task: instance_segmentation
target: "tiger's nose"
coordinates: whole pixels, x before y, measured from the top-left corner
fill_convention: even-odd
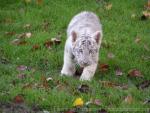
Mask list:
[[[85,66],[88,66],[90,64],[87,62],[83,62],[84,67]]]

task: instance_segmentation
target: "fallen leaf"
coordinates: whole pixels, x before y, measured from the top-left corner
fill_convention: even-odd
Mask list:
[[[31,32],[27,32],[26,34],[25,32],[25,36],[28,38],[29,38],[33,35],[32,34]]]
[[[49,89],[49,85],[47,80],[45,76],[43,75],[41,76],[42,86],[47,89],[48,87]]]
[[[18,39],[23,38],[25,38],[26,34],[27,33],[20,33],[22,34],[18,34],[17,37]]]
[[[25,84],[22,88],[23,90],[27,89],[31,89],[33,86],[33,84],[32,83],[29,83]]]
[[[92,100],[92,102],[94,105],[98,105],[98,106],[102,104],[101,100],[97,99],[93,99],[95,100]]]
[[[36,0],[36,3],[39,5],[43,3],[43,0]]]
[[[81,93],[88,93],[90,89],[88,85],[84,84],[83,84],[79,86],[78,89]]]
[[[82,99],[83,98],[76,98],[73,104],[73,106],[83,106],[84,102]]]
[[[32,34],[31,32],[25,32],[27,33],[22,33],[17,35],[17,37],[18,39],[23,38],[31,38]]]
[[[145,50],[150,51],[150,47],[149,49],[148,45],[144,44],[144,46]]]
[[[51,48],[53,44],[53,42],[51,41],[46,41],[44,44],[45,47],[49,49],[51,49]]]
[[[57,45],[61,43],[61,40],[57,38],[52,38],[51,41],[55,44]]]
[[[137,85],[138,89],[144,89],[150,86],[150,80],[146,80]]]
[[[105,5],[105,9],[107,10],[111,10],[112,9],[112,5],[113,4],[109,3]]]
[[[125,97],[124,102],[129,103],[127,104],[131,104],[133,101],[133,97],[130,95],[129,95]]]
[[[118,84],[113,82],[107,81],[101,81],[99,82],[103,85],[101,86],[108,87],[114,87],[118,86]]]
[[[107,110],[103,109],[99,110],[98,109],[98,113],[108,113]]]
[[[25,74],[19,74],[17,75],[19,79],[25,79],[27,75]]]
[[[120,68],[116,68],[115,73],[115,75],[119,76],[123,75],[123,73],[121,69]]]
[[[132,69],[128,71],[128,76],[135,77],[143,77],[142,73],[138,70],[136,69]]]
[[[19,46],[17,45],[26,45],[27,43],[25,40],[15,39],[11,41],[11,44]]]
[[[22,71],[23,71],[27,70],[27,66],[23,65],[21,65],[17,67],[17,70]]]
[[[100,66],[100,71],[103,72],[107,72],[109,68],[109,65],[107,64],[103,64],[105,63],[101,64],[100,64],[99,68]]]
[[[24,102],[24,98],[23,98],[22,94],[18,94],[18,95],[14,97],[13,102],[17,104],[23,103]]]
[[[128,85],[124,84],[120,84],[108,81],[100,81],[100,83],[101,83],[103,87],[114,88],[121,89],[125,90],[128,89]]]
[[[9,35],[10,36],[17,34],[16,33],[12,31],[13,32],[5,32],[5,35]]]
[[[53,80],[52,77],[49,77],[45,80],[49,81]]]
[[[32,51],[40,49],[40,45],[36,44],[32,46],[32,50],[34,50]]]
[[[107,57],[110,59],[112,59],[116,56],[114,54],[110,52],[110,53],[107,54]]]
[[[136,37],[135,42],[135,43],[139,43],[141,40],[141,38],[140,37]]]

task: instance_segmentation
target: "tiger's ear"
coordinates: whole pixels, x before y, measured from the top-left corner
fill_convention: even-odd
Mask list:
[[[71,34],[72,38],[72,42],[75,42],[77,38],[77,33],[74,31],[73,30]]]
[[[101,36],[101,32],[100,31],[96,31],[93,35],[94,38],[97,43],[98,44],[100,40]]]

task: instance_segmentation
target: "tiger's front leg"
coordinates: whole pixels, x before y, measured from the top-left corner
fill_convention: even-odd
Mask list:
[[[63,67],[61,71],[61,75],[72,76],[74,75],[75,71],[75,64],[72,58],[72,55],[71,54],[68,50],[68,48],[65,48],[64,58],[64,62]]]
[[[94,76],[97,66],[97,64],[93,64],[93,65],[88,66],[84,68],[83,72],[80,78],[81,81],[88,80],[92,80],[90,79]]]

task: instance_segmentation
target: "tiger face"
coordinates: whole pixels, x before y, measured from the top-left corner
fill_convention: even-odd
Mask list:
[[[97,63],[98,57],[98,53],[99,47],[97,41],[95,40],[96,39],[88,36],[83,36],[79,38],[74,42],[73,50],[73,54],[77,63],[82,67],[84,67]]]

